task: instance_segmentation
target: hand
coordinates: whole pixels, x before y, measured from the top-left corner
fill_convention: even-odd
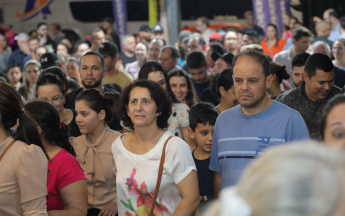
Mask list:
[[[117,213],[118,212],[117,203],[113,202],[112,202],[108,204],[103,207],[100,212],[98,216],[115,216]]]
[[[123,60],[121,59],[117,61],[116,66],[117,70],[122,71],[124,71]]]

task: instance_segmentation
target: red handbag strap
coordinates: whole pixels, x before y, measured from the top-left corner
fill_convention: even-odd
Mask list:
[[[153,216],[154,209],[155,207],[156,201],[158,194],[161,182],[163,171],[163,166],[165,159],[165,152],[168,141],[174,136],[170,136],[166,141],[164,145],[160,161],[159,170],[157,180],[156,186],[154,194],[154,196],[151,207],[149,216]]]
[[[4,156],[7,152],[17,140],[13,140],[4,150],[0,156],[0,162]]]

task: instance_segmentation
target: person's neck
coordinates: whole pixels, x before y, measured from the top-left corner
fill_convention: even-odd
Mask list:
[[[220,113],[231,108],[232,107],[228,107],[224,101],[222,97],[220,103],[216,108],[220,111]]]
[[[63,149],[59,146],[53,144],[48,141],[43,137],[41,137],[42,143],[46,151],[46,152],[50,159],[52,159],[58,152],[62,150]]]
[[[197,148],[194,152],[194,157],[199,160],[204,160],[209,158],[210,156],[211,158],[211,152],[206,152],[201,149],[202,148]]]
[[[116,75],[120,72],[115,68],[116,63],[112,68],[108,69],[106,75],[105,73],[105,77],[111,77]]]
[[[332,30],[335,30],[339,23],[339,20],[334,20],[336,21],[332,22]]]
[[[304,86],[305,92],[306,94],[309,99],[313,101],[317,101],[317,100],[314,96],[313,98],[313,94],[310,92],[308,86],[307,88],[307,84],[306,82]]]
[[[272,84],[270,89],[268,89],[268,93],[270,94],[271,98],[273,97],[277,97],[278,95],[282,93],[282,91],[280,87],[280,84],[275,82],[273,83]]]
[[[291,59],[297,54],[296,50],[294,46],[293,45],[290,49],[290,55]]]
[[[137,59],[138,66],[141,68],[143,65],[144,64],[146,63],[146,58],[142,58],[144,59]]]
[[[32,89],[35,83],[29,83],[29,88]]]
[[[20,81],[17,81],[17,82],[10,84],[14,87],[19,87],[21,85]]]
[[[5,52],[5,47],[0,47],[0,52],[3,53]]]
[[[91,51],[98,52],[98,47],[92,44],[90,48]]]
[[[90,141],[90,143],[95,144],[97,139],[102,135],[102,131],[105,129],[106,125],[104,124],[101,125],[95,129],[92,133],[88,134],[87,135]]]
[[[158,128],[157,124],[155,122],[151,124],[152,125],[142,127],[138,127],[134,126],[134,131],[133,135],[137,137],[136,138],[138,142],[139,146],[141,144],[149,143],[152,144],[156,144],[160,138],[165,132],[162,129]]]
[[[0,128],[0,144],[4,142],[8,137],[9,135],[9,131],[7,130],[1,125]]]
[[[264,98],[256,107],[248,108],[241,106],[241,110],[243,114],[248,115],[252,115],[257,114],[267,109],[273,102],[273,100],[269,98],[267,94],[266,94]]]
[[[247,22],[247,28],[252,29],[254,28],[254,24],[248,24]]]
[[[104,88],[102,84],[101,84],[94,89],[96,89],[100,91],[102,94],[104,92]],[[89,89],[84,86],[83,88],[83,92],[84,91]]]
[[[60,122],[63,122],[67,124],[67,122],[65,122],[67,119],[68,109],[64,109],[66,108],[63,109],[59,112],[58,113],[60,117]]]
[[[233,55],[237,55],[239,51],[237,48],[230,50],[229,48],[229,52],[233,54]]]
[[[342,67],[345,67],[345,59],[340,60],[342,59],[335,59],[334,61],[334,65]]]
[[[128,57],[130,58],[134,56],[134,52],[132,52],[128,50],[124,50],[124,54]]]

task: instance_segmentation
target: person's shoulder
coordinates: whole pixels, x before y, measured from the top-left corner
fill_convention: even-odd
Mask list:
[[[281,58],[286,58],[288,56],[289,52],[289,50],[284,50],[282,51],[281,51],[274,55],[274,59]]]
[[[112,137],[110,138],[114,140],[118,137],[122,135],[122,134],[118,132],[111,129],[109,129],[109,136]]]
[[[121,74],[121,76],[126,78],[127,79],[131,81],[133,81],[133,77],[129,74],[124,71],[120,70],[119,69],[119,74]]]
[[[63,165],[68,166],[73,163],[78,161],[76,159],[76,158],[66,150],[64,149],[62,149],[58,154],[53,157],[53,161],[59,163]]]
[[[298,96],[300,91],[300,87],[296,87],[298,88],[294,88],[284,92],[277,97],[276,100],[276,101],[281,102],[283,102],[285,100],[297,97]]]
[[[174,108],[178,111],[182,111],[189,110],[189,108],[186,104],[181,102],[182,103],[173,103],[173,108]]]
[[[279,116],[283,117],[284,119],[286,116],[286,114],[291,114],[291,115],[295,113],[297,113],[299,112],[282,103],[277,101],[273,101],[274,104],[276,109],[280,111],[279,114],[280,112]],[[281,113],[282,112],[284,112],[284,116],[281,115]]]
[[[24,161],[26,157],[32,157],[39,158],[45,161],[46,159],[46,157],[43,151],[39,146],[32,144],[28,144],[18,140],[16,140],[16,141],[11,148],[13,148],[12,152],[13,151],[14,152],[20,157],[21,157]]]
[[[74,147],[78,145],[82,144],[86,142],[86,136],[87,135],[83,134],[77,137],[73,138],[72,137],[71,143]]]
[[[234,107],[224,111],[220,114],[219,115],[217,119],[218,120],[223,120],[227,121],[228,120],[224,120],[229,116],[235,117],[234,116],[239,119],[239,114],[243,113],[242,112],[241,109],[241,105],[239,104],[235,106]]]
[[[339,94],[345,92],[339,87],[334,85],[331,92],[332,95]]]
[[[191,151],[190,147],[182,138],[175,136],[173,136],[170,134],[169,138],[171,135],[172,137],[169,141],[167,146],[167,150],[172,151],[176,151],[178,152],[183,151],[183,152],[189,149]]]

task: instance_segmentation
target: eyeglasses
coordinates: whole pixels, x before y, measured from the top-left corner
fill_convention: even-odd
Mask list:
[[[55,96],[50,99],[50,100],[46,98],[38,98],[38,101],[49,102],[53,104],[58,104],[59,102],[62,98],[61,96]]]
[[[344,47],[333,47],[333,50],[337,50],[341,51],[344,50]]]

